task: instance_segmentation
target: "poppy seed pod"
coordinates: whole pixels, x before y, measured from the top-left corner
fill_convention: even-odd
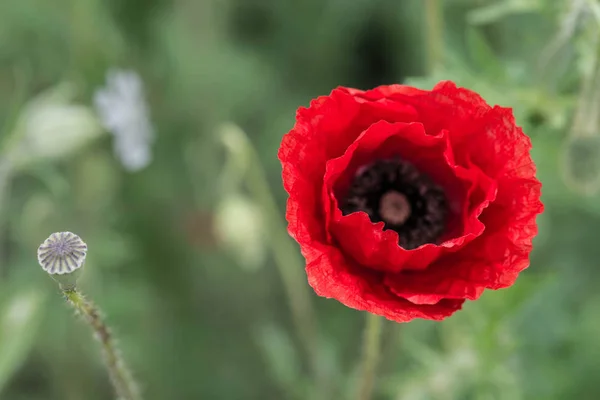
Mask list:
[[[87,255],[87,246],[80,237],[70,232],[60,232],[51,234],[38,248],[38,261],[43,270],[45,271],[63,287],[74,286],[76,281],[79,277]]]

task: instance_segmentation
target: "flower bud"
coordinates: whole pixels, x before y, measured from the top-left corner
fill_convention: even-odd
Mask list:
[[[600,188],[600,136],[576,136],[569,138],[563,149],[563,177],[566,184],[577,191],[587,195],[591,195],[597,192]]]
[[[70,232],[54,233],[43,242],[38,249],[38,261],[42,268],[55,280],[59,283],[62,288],[70,287],[74,287],[76,282],[79,277],[81,272],[81,268],[84,264],[87,252],[87,246],[80,237]]]
[[[215,224],[215,232],[216,236],[225,248],[230,249],[240,266],[251,271],[259,268],[263,265],[265,257],[264,228],[264,223],[262,214],[258,206],[250,199],[242,195],[235,194],[228,196],[222,200],[216,211]]]

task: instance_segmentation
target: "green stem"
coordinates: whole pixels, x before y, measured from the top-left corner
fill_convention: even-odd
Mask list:
[[[142,400],[138,387],[127,368],[110,330],[105,323],[98,309],[92,302],[88,300],[75,288],[69,288],[67,289],[62,289],[64,295],[67,300],[89,325],[100,343],[105,360],[106,367],[119,400]]]
[[[443,54],[443,21],[441,13],[441,6],[439,0],[424,0],[425,6],[425,17],[427,52],[427,59],[428,73],[431,74],[441,65]]]
[[[383,329],[383,318],[373,314],[367,313],[363,342],[363,351],[361,363],[360,378],[357,394],[357,400],[371,400],[373,389],[377,367],[379,361],[381,350],[381,340]]]
[[[7,231],[5,227],[8,225],[8,213],[5,212],[5,205],[9,202],[9,198],[11,186],[12,166],[9,161],[0,155],[0,246],[4,241],[4,235]],[[6,260],[0,254],[0,274],[4,268]]]
[[[247,174],[247,186],[254,198],[261,206],[270,236],[269,244],[289,301],[293,320],[312,365],[313,371],[317,376],[319,367],[316,331],[316,321],[311,302],[309,289],[305,283],[304,266],[297,256],[298,250],[290,240],[286,227],[282,223],[277,204],[270,189],[266,175],[256,151],[248,138],[244,137],[250,158]]]

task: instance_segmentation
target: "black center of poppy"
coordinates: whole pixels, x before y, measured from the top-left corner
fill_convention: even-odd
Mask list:
[[[380,160],[360,169],[354,178],[346,196],[340,203],[343,216],[358,211],[366,212],[372,222],[385,222],[384,229],[391,229],[399,233],[399,244],[406,249],[413,249],[427,243],[436,243],[445,230],[446,219],[448,212],[448,205],[445,194],[442,188],[434,183],[428,176],[422,173],[412,163],[397,159]]]

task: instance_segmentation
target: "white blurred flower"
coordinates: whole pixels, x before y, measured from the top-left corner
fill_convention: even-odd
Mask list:
[[[94,104],[104,127],[114,135],[114,147],[115,153],[125,168],[130,171],[138,171],[148,166],[152,159],[152,151],[151,146],[154,140],[154,131],[149,118],[149,113],[144,94],[143,84],[138,74],[132,71],[122,70],[110,70],[107,75],[106,86],[96,91],[94,95]]]

